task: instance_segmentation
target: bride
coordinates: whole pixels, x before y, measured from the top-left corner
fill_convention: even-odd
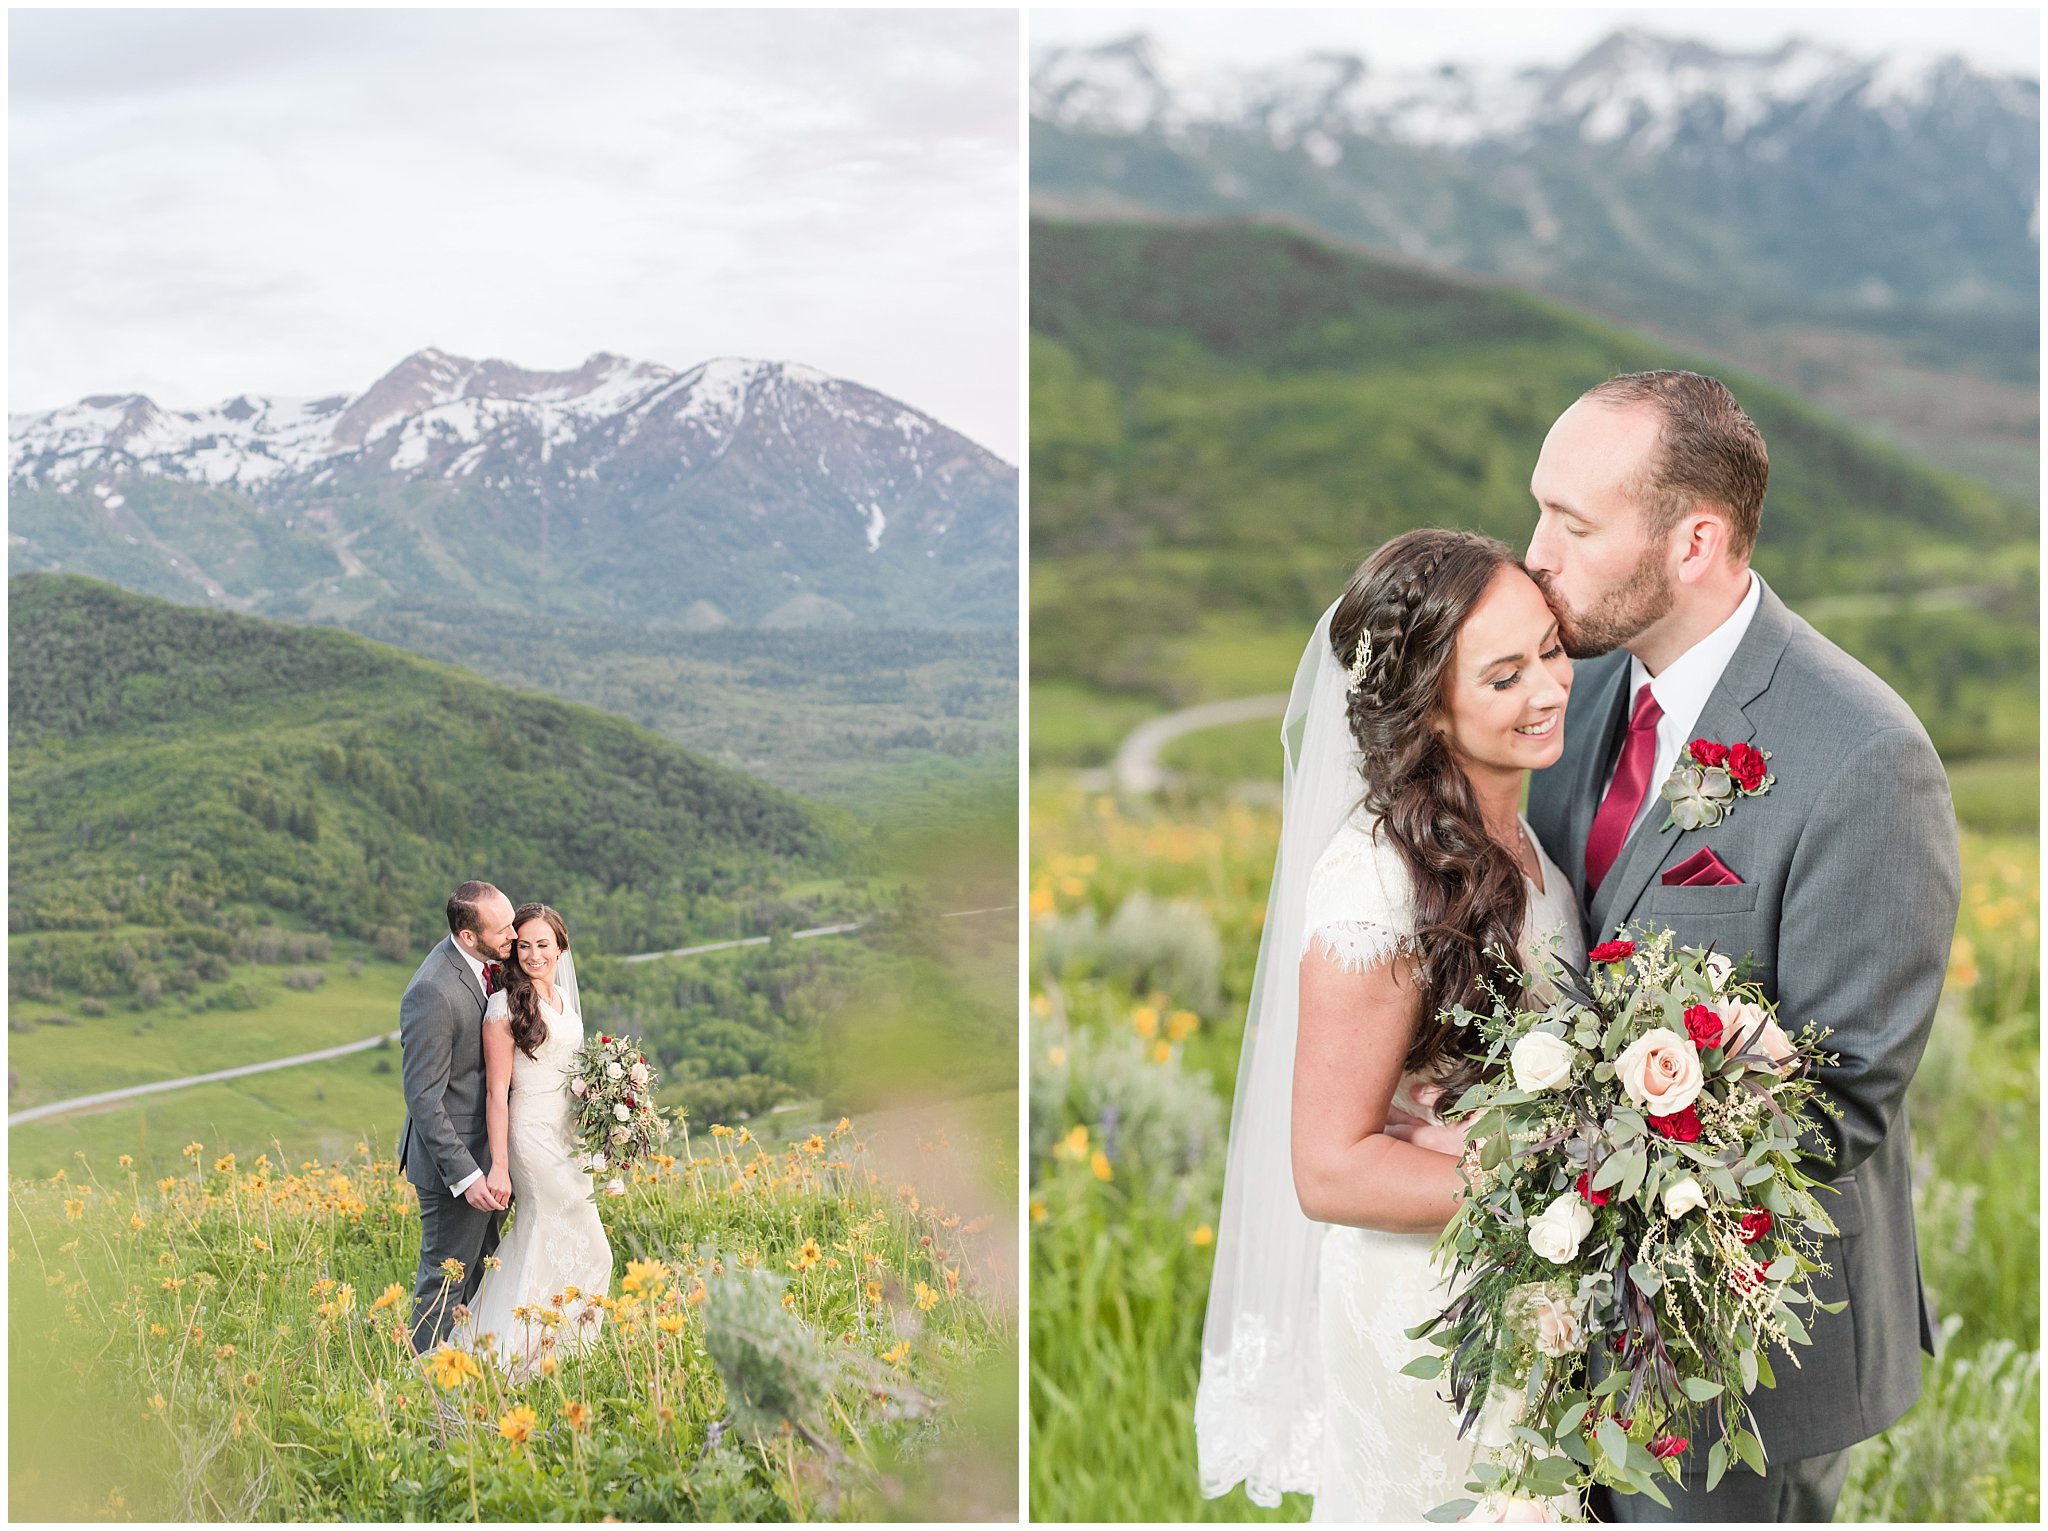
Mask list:
[[[1299,667],[1282,735],[1288,758],[1283,830],[1243,1048],[1196,1409],[1202,1493],[1213,1498],[1242,1481],[1253,1502],[1273,1506],[1287,1490],[1314,1494],[1316,1520],[1413,1520],[1464,1491],[1474,1445],[1434,1385],[1400,1374],[1426,1347],[1403,1332],[1437,1312],[1446,1296],[1431,1250],[1461,1196],[1459,1131],[1434,1119],[1433,1102],[1455,1097],[1478,1076],[1466,1033],[1433,1019],[1455,1005],[1487,1007],[1482,980],[1508,991],[1519,980],[1486,955],[1490,948],[1530,956],[1543,941],[1577,964],[1585,950],[1573,891],[1516,811],[1529,770],[1557,760],[1572,672],[1548,603],[1505,544],[1473,534],[1424,529],[1393,539],[1367,560],[1323,619]]]
[[[497,1250],[499,1266],[487,1273],[467,1322],[468,1344],[492,1348],[514,1376],[523,1376],[548,1351],[574,1351],[588,1344],[604,1314],[588,1298],[608,1293],[613,1258],[595,1203],[593,1177],[579,1162],[569,1081],[583,1036],[567,932],[559,914],[543,903],[528,903],[514,912],[514,949],[482,1018],[491,1191],[514,1198],[514,1223]]]

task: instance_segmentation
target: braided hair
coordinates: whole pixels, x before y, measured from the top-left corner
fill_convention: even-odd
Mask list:
[[[517,932],[533,920],[544,920],[553,932],[559,952],[566,953],[571,945],[561,916],[545,903],[533,902],[518,907],[513,916],[514,943],[512,959],[500,967],[501,990],[506,996],[511,1035],[516,1046],[530,1058],[536,1057],[538,1047],[547,1040],[549,1029],[540,1013],[537,992],[533,982],[518,961]]]
[[[1490,950],[1516,951],[1528,905],[1519,857],[1489,835],[1472,789],[1439,727],[1458,634],[1501,569],[1522,567],[1506,544],[1479,534],[1425,528],[1384,543],[1355,573],[1330,618],[1330,641],[1337,660],[1354,674],[1346,712],[1365,782],[1362,802],[1398,852],[1412,884],[1424,1018],[1409,1046],[1406,1069],[1437,1074],[1454,1092],[1480,1077],[1466,1028],[1428,1023],[1456,1005],[1482,1011],[1491,1004],[1481,982],[1489,979],[1512,1000],[1521,994],[1520,974],[1489,955]],[[1358,665],[1360,641],[1368,639],[1370,655]]]

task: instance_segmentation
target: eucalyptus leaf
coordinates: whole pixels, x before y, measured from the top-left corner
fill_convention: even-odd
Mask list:
[[[1753,1392],[1758,1384],[1759,1371],[1756,1351],[1752,1349],[1744,1349],[1739,1353],[1738,1360],[1742,1385],[1745,1392]]]
[[[1581,1400],[1564,1411],[1557,1419],[1557,1434],[1560,1441],[1568,1434],[1576,1434],[1591,1406],[1591,1400]]]
[[[1442,1374],[1445,1358],[1441,1353],[1417,1357],[1401,1368],[1401,1374],[1423,1380],[1434,1380]]]
[[[1463,1521],[1477,1506],[1477,1501],[1462,1498],[1449,1501],[1425,1512],[1424,1520],[1434,1523],[1450,1523]]]
[[[1696,1402],[1704,1402],[1721,1394],[1725,1390],[1722,1384],[1705,1378],[1695,1377],[1681,1378],[1681,1386],[1687,1397]]]
[[[1779,1321],[1789,1337],[1796,1343],[1811,1344],[1811,1338],[1805,1324],[1790,1307],[1784,1307],[1779,1310]]]
[[[1774,1370],[1766,1352],[1760,1348],[1755,1352],[1758,1376],[1761,1385],[1767,1388],[1775,1388],[1775,1375]]]
[[[1716,1440],[1712,1445],[1709,1452],[1706,1485],[1707,1492],[1711,1492],[1725,1474],[1729,1464],[1729,1452],[1725,1441]]]
[[[1596,1438],[1603,1456],[1619,1471],[1625,1470],[1628,1444],[1627,1437],[1611,1417],[1601,1421],[1596,1433]]]
[[[1557,1448],[1573,1461],[1588,1469],[1592,1468],[1594,1464],[1592,1454],[1581,1435],[1575,1431],[1569,1434],[1561,1435],[1557,1443]]]
[[[1629,1279],[1646,1297],[1654,1298],[1664,1283],[1661,1275],[1653,1268],[1641,1262],[1635,1262],[1629,1266]]]
[[[1766,1460],[1759,1441],[1753,1434],[1745,1430],[1739,1430],[1734,1434],[1732,1443],[1737,1456],[1754,1471],[1761,1476],[1766,1474]]]

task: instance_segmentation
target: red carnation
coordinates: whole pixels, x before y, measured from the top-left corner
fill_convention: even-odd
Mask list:
[[[1758,790],[1766,773],[1766,763],[1761,753],[1748,744],[1739,743],[1731,747],[1728,755],[1727,768],[1730,774],[1745,792],[1754,792]]]
[[[1687,1008],[1684,1013],[1684,1020],[1687,1032],[1692,1041],[1700,1048],[1712,1048],[1720,1046],[1723,1040],[1724,1024],[1718,1013],[1709,1006],[1696,1004]]]
[[[1737,1267],[1731,1271],[1731,1281],[1738,1291],[1745,1292],[1753,1291],[1763,1285],[1768,1267],[1762,1262],[1752,1262],[1751,1264]]]
[[[1631,1415],[1623,1415],[1617,1414],[1612,1417],[1615,1424],[1625,1433],[1633,1428],[1633,1419]]]
[[[1588,952],[1588,961],[1596,963],[1610,963],[1623,961],[1635,952],[1635,943],[1627,940],[1615,940],[1598,945]]]
[[[1683,1143],[1692,1143],[1698,1140],[1701,1130],[1701,1124],[1695,1107],[1689,1105],[1679,1112],[1664,1116],[1651,1115],[1648,1119],[1648,1124],[1653,1131],[1672,1140]]]
[[[1702,767],[1718,767],[1728,763],[1730,751],[1726,746],[1704,739],[1692,740],[1689,747],[1693,760]]]
[[[1650,1445],[1649,1449],[1654,1457],[1666,1459],[1678,1456],[1687,1449],[1689,1442],[1687,1438],[1668,1433]]]
[[[1576,1183],[1576,1193],[1593,1207],[1608,1205],[1609,1193],[1603,1190],[1594,1190],[1591,1185],[1590,1172],[1582,1172]]]
[[[1754,1244],[1769,1234],[1774,1222],[1772,1215],[1768,1210],[1758,1209],[1746,1213],[1739,1226],[1743,1244]]]

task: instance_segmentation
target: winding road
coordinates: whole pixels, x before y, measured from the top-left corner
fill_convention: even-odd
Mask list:
[[[399,1034],[396,1030],[356,1041],[310,1052],[169,1080],[152,1082],[45,1104],[10,1113],[6,1123],[10,1128],[43,1119],[154,1094],[342,1057],[397,1042]],[[632,962],[695,956],[717,951],[770,944],[772,937],[760,936],[626,956],[620,960]],[[798,940],[855,932],[866,922],[853,922],[795,931],[789,939]],[[941,918],[950,919],[1015,911],[1015,904],[941,913]]]

